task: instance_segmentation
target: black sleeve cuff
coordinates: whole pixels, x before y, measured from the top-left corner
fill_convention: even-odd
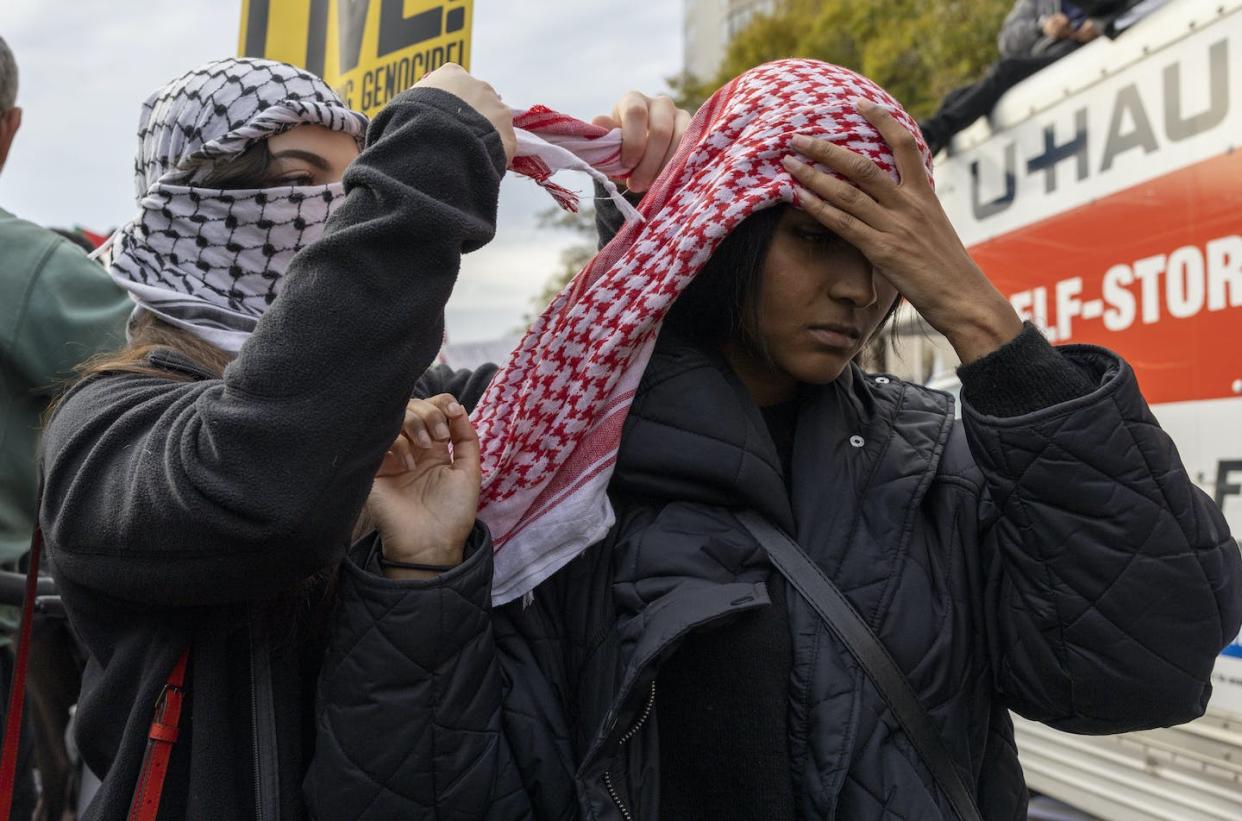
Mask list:
[[[464,546],[462,563],[452,569],[430,579],[394,582],[398,584],[429,586],[427,583],[457,575],[464,566],[476,564],[491,550],[490,532],[482,522],[477,520]],[[382,539],[378,531],[373,531],[352,545],[349,552],[350,559],[356,567],[371,576],[386,578],[379,560],[382,550]]]
[[[377,114],[368,127],[366,142],[368,147],[378,141],[392,120],[404,115],[403,110],[407,104],[427,106],[459,120],[483,143],[498,174],[503,176],[508,162],[500,136],[490,121],[476,110],[455,95],[440,89],[425,87],[410,87],[395,97]]]
[[[960,367],[957,372],[962,384],[962,397],[977,413],[998,417],[1014,417],[1037,411],[1087,395],[1096,387],[1088,376],[1056,350],[1029,321],[1018,336],[995,351],[972,363]]]

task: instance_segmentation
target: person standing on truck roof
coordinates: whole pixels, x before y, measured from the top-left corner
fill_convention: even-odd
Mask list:
[[[1139,0],[1017,0],[1002,26],[997,40],[1001,59],[990,66],[982,79],[949,92],[934,115],[918,123],[934,156],[948,146],[955,135],[980,117],[988,114],[1006,91],[1021,81],[1103,34],[1114,19],[1136,4]]]

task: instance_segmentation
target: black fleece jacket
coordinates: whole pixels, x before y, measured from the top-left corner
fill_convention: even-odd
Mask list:
[[[304,818],[300,781],[309,756],[313,685],[320,655],[315,641],[283,635],[275,601],[313,607],[316,578],[328,577],[343,557],[375,472],[401,425],[404,405],[441,344],[444,308],[459,269],[460,256],[492,238],[504,155],[499,137],[487,120],[451,94],[422,88],[401,94],[374,120],[366,148],[344,177],[348,196],[320,239],[291,262],[285,290],[220,380],[173,356],[155,357],[153,363],[190,376],[190,382],[127,373],[90,378],[69,392],[46,430],[42,520],[56,581],[89,654],[78,716],[77,739],[85,761],[104,782],[85,819],[123,819],[135,786],[156,698],[182,646],[191,645],[189,704],[165,789],[161,819]]]

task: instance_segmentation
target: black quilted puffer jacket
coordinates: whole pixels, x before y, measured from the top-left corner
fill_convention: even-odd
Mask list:
[[[851,369],[833,384],[806,391],[799,413],[789,491],[760,413],[721,362],[692,348],[663,345],[650,364],[627,425],[613,487],[619,518],[613,533],[536,590],[532,603],[490,607],[491,554],[485,545],[454,570],[426,583],[389,582],[374,570],[374,545],[358,551],[342,575],[342,603],[321,679],[316,758],[306,783],[311,808],[320,819],[369,818],[506,819],[652,819],[659,814],[659,667],[688,634],[722,627],[746,611],[769,606],[770,569],[762,550],[736,522],[736,509],[755,509],[789,530],[864,614],[910,678],[988,820],[1025,818],[1026,793],[1008,710],[1074,733],[1111,733],[1183,722],[1202,714],[1213,659],[1242,621],[1242,577],[1237,546],[1212,501],[1192,486],[1169,439],[1154,420],[1126,363],[1103,349],[1082,346],[1058,349],[1091,382],[1087,394],[1011,418],[985,416],[967,402],[959,423],[947,395]],[[930,819],[954,817],[875,690],[805,602],[786,592],[794,658],[788,698],[789,751],[795,800],[804,819]]]

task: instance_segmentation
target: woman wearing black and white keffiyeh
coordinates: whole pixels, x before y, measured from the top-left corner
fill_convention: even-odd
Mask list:
[[[407,404],[443,340],[443,311],[464,254],[493,236],[500,180],[516,148],[511,113],[491,87],[454,66],[442,67],[393,100],[369,126],[316,77],[283,63],[228,58],[207,64],[166,85],[143,106],[136,174],[140,214],[116,234],[108,250],[111,273],[136,302],[127,348],[93,361],[61,400],[44,433],[41,522],[55,579],[88,656],[75,732],[82,759],[103,781],[85,819],[123,819],[147,775],[148,728],[170,672],[188,647],[187,700],[159,802],[159,818],[301,818],[307,815],[300,784],[312,754],[315,684],[336,575],[377,472],[423,486],[427,526],[400,537],[486,549],[486,534],[472,525],[479,476],[473,432],[460,405],[438,396],[448,430],[431,429],[442,457],[406,470],[395,441],[408,423]],[[637,156],[667,156],[670,138],[653,136],[672,103],[650,101],[650,141],[639,140]],[[421,570],[395,566],[374,577],[378,608],[389,585],[416,584]]]
[[[492,89],[454,66],[435,73],[395,100],[369,127],[319,79],[287,64],[255,59],[223,59],[200,67],[166,85],[143,104],[136,169],[139,215],[117,232],[107,252],[110,272],[136,302],[127,347],[88,364],[83,378],[63,397],[44,434],[42,522],[55,579],[89,656],[76,727],[83,761],[104,780],[86,818],[124,818],[138,787],[156,700],[181,652],[189,646],[189,697],[162,796],[160,818],[303,817],[299,780],[305,768],[318,627],[298,612],[319,609],[378,468],[400,427],[407,400],[442,341],[442,314],[463,254],[491,240],[500,179],[513,152],[511,115]]]

